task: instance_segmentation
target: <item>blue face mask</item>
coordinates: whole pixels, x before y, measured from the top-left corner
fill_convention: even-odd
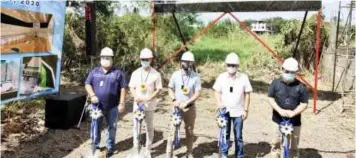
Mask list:
[[[295,74],[291,73],[283,73],[282,76],[283,80],[287,82],[293,82],[295,79]]]
[[[148,61],[141,61],[141,66],[145,68],[150,66],[150,62]]]

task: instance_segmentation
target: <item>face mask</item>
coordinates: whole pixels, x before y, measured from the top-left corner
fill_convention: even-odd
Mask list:
[[[141,61],[141,66],[145,68],[146,68],[150,66],[150,62],[148,61]]]
[[[236,67],[227,67],[227,70],[229,74],[231,74],[236,73],[237,69]]]
[[[282,76],[283,80],[287,82],[293,82],[295,79],[295,74],[289,73],[283,73]]]
[[[186,70],[190,69],[189,68],[189,64],[186,62],[182,62],[181,64],[183,69]]]
[[[111,67],[113,62],[112,59],[113,58],[101,58],[101,61],[100,62],[102,67],[106,68]]]

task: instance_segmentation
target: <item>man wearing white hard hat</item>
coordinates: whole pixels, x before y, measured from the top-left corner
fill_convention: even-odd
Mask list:
[[[98,123],[95,131],[91,132],[92,140],[92,145],[93,151],[99,148],[101,136],[100,134],[101,132],[100,128],[101,124],[103,118],[105,118],[108,132],[106,144],[107,152],[107,157],[111,156],[115,149],[114,149],[116,133],[117,125],[118,114],[124,112],[125,106],[125,102],[127,82],[125,78],[124,72],[119,69],[120,68],[113,67],[113,58],[114,54],[111,48],[106,47],[102,49],[100,54],[101,60],[100,59],[101,66],[93,69],[89,74],[85,82],[85,88],[90,98],[92,104],[96,104],[102,112],[103,117],[96,119]]]
[[[157,104],[156,96],[162,88],[162,81],[160,73],[158,71],[151,67],[151,63],[153,58],[152,50],[145,48],[141,50],[140,55],[141,67],[137,69],[133,72],[129,83],[130,91],[134,98],[134,107],[133,109],[135,112],[138,108],[138,104],[144,105],[144,112],[145,116],[144,121],[146,125],[146,146],[145,157],[151,157],[151,151],[154,134],[153,117],[155,108]],[[134,117],[134,125],[133,130],[134,140],[133,138],[134,147],[138,147],[140,143],[138,139],[138,133],[137,129],[138,123]]]
[[[242,138],[243,121],[247,119],[250,101],[250,92],[252,92],[252,87],[248,78],[248,76],[243,73],[238,71],[238,69],[240,62],[237,53],[231,53],[227,55],[225,62],[227,71],[220,74],[217,78],[212,88],[215,90],[215,96],[217,101],[217,105],[219,109],[226,108],[226,116],[227,120],[226,129],[226,142],[230,143],[231,123],[232,123],[235,136],[234,138],[235,146],[235,158],[243,158],[243,136]],[[229,144],[221,148],[222,154],[222,158],[227,158],[229,148]]]
[[[296,79],[296,74],[299,69],[298,62],[293,58],[289,58],[284,61],[282,68],[282,74],[281,78],[273,80],[268,90],[269,103],[273,109],[272,118],[274,124],[275,134],[272,145],[272,152],[275,157],[283,157],[285,153],[283,149],[284,145],[282,142],[282,133],[280,127],[281,123],[284,124],[287,119],[288,121],[293,128],[293,130],[288,138],[290,143],[289,150],[289,157],[294,158],[299,156],[298,147],[299,141],[301,122],[301,113],[307,108],[309,95],[308,90],[305,85]],[[282,132],[285,133],[285,131]]]
[[[173,106],[179,108],[182,112],[183,119],[186,136],[186,141],[187,150],[186,157],[192,158],[194,134],[194,126],[196,117],[196,113],[195,100],[199,97],[201,88],[201,81],[199,75],[192,70],[192,68],[194,61],[194,55],[188,51],[183,54],[181,58],[181,69],[173,73],[170,79],[168,87],[169,87],[169,94],[172,100]],[[171,124],[169,134],[167,141],[167,147],[166,151],[169,158],[173,156],[173,139],[174,135],[173,126]]]

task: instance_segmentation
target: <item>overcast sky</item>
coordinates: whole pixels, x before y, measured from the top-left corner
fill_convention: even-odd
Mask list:
[[[236,14],[235,14],[239,19],[243,20],[250,19],[259,20],[267,18],[276,17],[281,17],[287,19],[298,19],[302,20],[305,13],[303,12],[247,12],[236,12]],[[339,0],[322,0],[323,12],[326,21],[330,21],[330,20],[333,16],[337,16],[338,8],[339,4]],[[198,19],[206,24],[214,19],[220,15],[222,13],[198,13]],[[345,23],[344,20],[345,21],[348,15],[350,9],[342,8],[340,17],[342,22]],[[151,14],[149,10],[141,10],[141,14],[144,15],[148,16]],[[124,0],[119,3],[129,6],[133,2]],[[356,12],[354,8],[352,22],[354,25],[355,23]],[[342,0],[342,5],[346,5],[346,4],[350,3],[351,0]],[[119,10],[115,12],[121,15],[125,13],[125,10]],[[231,17],[226,15],[221,19],[228,19],[228,18],[232,19]],[[310,12],[309,11],[308,16],[310,16],[316,13],[317,12]]]

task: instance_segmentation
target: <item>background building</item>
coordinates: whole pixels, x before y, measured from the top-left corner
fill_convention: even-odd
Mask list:
[[[258,21],[256,22],[251,24],[251,31],[255,32],[256,33],[266,33],[270,34],[274,32],[274,28],[272,24],[267,23],[264,21]]]

